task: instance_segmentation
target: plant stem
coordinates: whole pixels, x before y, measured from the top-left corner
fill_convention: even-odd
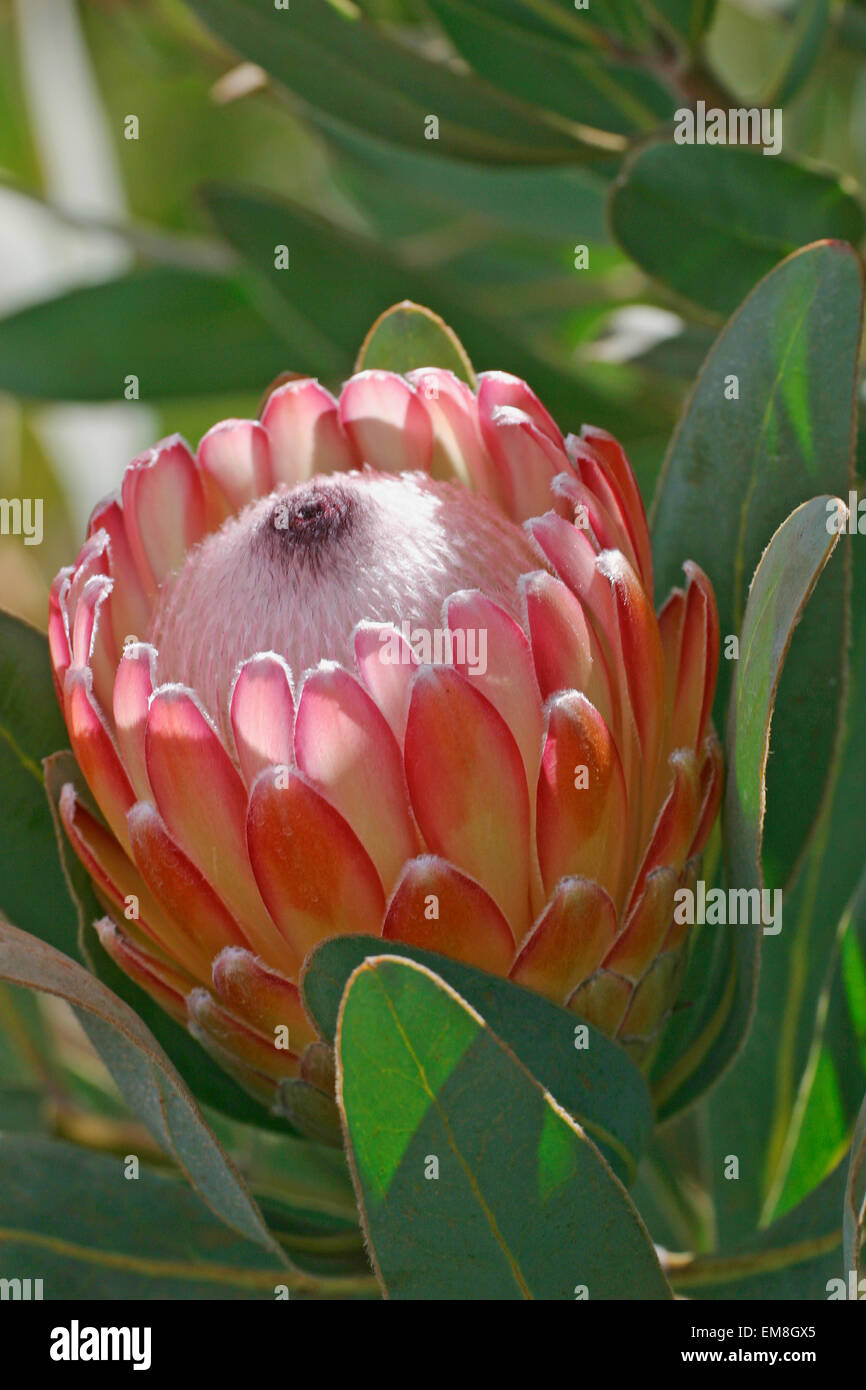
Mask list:
[[[737,1281],[763,1273],[771,1273],[828,1253],[841,1244],[841,1231],[834,1232],[781,1247],[735,1255],[697,1255],[687,1252],[658,1251],[660,1262],[664,1271],[676,1290],[686,1290],[703,1286]]]

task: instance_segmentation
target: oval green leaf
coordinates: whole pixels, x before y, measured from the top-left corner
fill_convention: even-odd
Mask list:
[[[804,244],[830,237],[858,244],[865,233],[862,208],[835,177],[796,166],[778,154],[766,156],[745,146],[659,143],[641,148],[626,165],[611,191],[609,209],[612,231],[623,250],[647,273],[679,295],[722,317],[732,313],[757,282],[783,259]]]
[[[243,285],[230,279],[172,268],[139,270],[107,283],[79,288],[22,310],[0,321],[0,388],[28,398],[85,401],[106,400],[123,401],[126,375],[137,375],[141,400],[155,400],[258,389],[287,366],[288,341],[261,316]],[[303,342],[295,325],[291,325],[294,341]]]
[[[534,1077],[557,1098],[594,1141],[622,1180],[630,1185],[652,1129],[653,1115],[643,1076],[618,1044],[546,999],[508,981],[435,953],[408,947],[397,941],[387,943],[390,954],[421,964],[438,975],[476,1009]],[[382,951],[380,938],[351,936],[324,941],[307,961],[301,981],[305,1005],[324,1038],[334,1041],[340,1002],[349,976],[366,958]]]
[[[475,374],[468,355],[456,335],[438,314],[420,305],[404,300],[383,312],[371,327],[358,354],[354,370],[381,369],[403,374],[416,369],[435,367],[449,370],[471,387],[476,387]]]
[[[388,1297],[404,1299],[665,1299],[671,1296],[651,1242],[627,1194],[584,1133],[460,996],[427,968],[401,958],[382,956],[366,959],[351,976],[341,1006],[337,1037],[338,1094],[356,1189],[380,1282]]]

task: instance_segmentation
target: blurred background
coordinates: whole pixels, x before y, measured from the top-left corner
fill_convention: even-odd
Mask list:
[[[0,449],[0,496],[45,498],[44,543],[0,537],[0,593],[4,605],[43,627],[49,580],[78,549],[92,504],[118,483],[127,460],[164,433],[179,431],[192,443],[219,417],[255,414],[263,387],[283,368],[315,373],[334,385],[350,371],[362,324],[403,295],[431,303],[462,335],[477,368],[508,367],[529,377],[567,430],[591,419],[623,437],[648,496],[685,392],[724,317],[764,272],[795,246],[821,235],[863,236],[856,191],[866,168],[866,8],[859,0],[592,0],[586,12],[558,0],[367,0],[335,10],[324,0],[290,0],[286,51],[259,67],[254,6],[222,0],[190,6],[178,0],[0,0],[0,321]],[[646,142],[670,141],[675,109],[702,96],[710,104],[784,107],[783,156],[692,149],[676,167],[686,188],[670,190],[670,169],[639,162]],[[275,240],[290,245],[293,262],[280,285],[268,260]],[[701,158],[709,153],[734,156],[704,186]],[[442,118],[438,142],[425,138],[425,114]],[[665,191],[681,199],[673,219]]]

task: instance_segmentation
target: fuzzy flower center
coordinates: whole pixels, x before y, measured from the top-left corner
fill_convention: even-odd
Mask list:
[[[423,474],[383,474],[368,470],[324,476],[257,500],[202,541],[159,595],[150,636],[158,651],[158,679],[192,686],[220,728],[225,728],[231,684],[239,663],[261,651],[274,651],[285,657],[296,679],[322,659],[334,659],[353,669],[352,632],[363,619],[434,633],[443,628],[442,604],[454,591],[479,588],[517,618],[519,576],[543,565],[528,536],[485,499],[456,484],[436,481]]]

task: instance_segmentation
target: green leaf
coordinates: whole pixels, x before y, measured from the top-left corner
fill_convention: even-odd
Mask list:
[[[832,237],[858,244],[864,235],[864,213],[836,177],[802,168],[779,156],[767,156],[741,146],[680,145],[661,143],[641,148],[627,164],[611,191],[609,209],[612,232],[623,249],[649,274],[676,293],[719,315],[731,314],[754,285],[781,260],[806,243]]]
[[[732,695],[727,738],[728,773],[724,817],[729,884],[752,891],[763,887],[761,846],[766,789],[764,777],[770,742],[770,727],[781,668],[794,627],[839,536],[827,530],[827,498],[820,497],[798,508],[773,537],[753,580],[742,633],[741,654]],[[740,946],[741,972],[727,1029],[729,1052],[741,1039],[755,994],[758,955],[762,953],[768,982],[755,1018],[754,1033],[735,1070],[709,1103],[716,1150],[714,1175],[722,1196],[725,1238],[732,1242],[756,1225],[766,1196],[767,1172],[766,1148],[773,1120],[774,1061],[787,1055],[786,1013],[796,1013],[799,1002],[795,994],[781,995],[777,986],[785,982],[785,947],[779,948],[780,937],[798,929],[784,914],[788,905],[781,889],[775,890],[773,902],[774,930],[761,936],[760,929],[734,928]],[[736,1153],[742,1169],[739,1183],[727,1182],[722,1174],[723,1154]]]
[[[545,122],[539,114],[492,88],[454,71],[449,65],[428,60],[418,51],[385,35],[362,18],[351,18],[326,0],[299,0],[289,9],[278,11],[269,0],[190,0],[191,7],[207,25],[245,58],[254,61],[309,106],[323,124],[360,129],[389,142],[420,150],[428,148],[427,119],[432,113],[438,120],[438,141],[443,154],[488,163],[570,162],[596,158],[598,153],[563,128]]]
[[[810,75],[824,47],[831,18],[831,0],[800,0],[791,30],[780,70],[774,80],[768,93],[760,98],[759,105],[764,106],[784,107],[793,99]]]
[[[113,1158],[45,1138],[0,1134],[0,1268],[5,1279],[41,1279],[44,1300],[236,1300],[317,1297],[331,1299],[375,1295],[376,1283],[368,1268],[330,1278],[327,1269],[307,1274],[291,1266],[277,1248],[267,1250],[227,1229],[184,1183],[141,1164],[136,1178],[126,1176],[126,1158]]]
[[[840,538],[828,528],[828,507],[834,500],[823,495],[799,506],[775,533],[762,558],[752,582],[741,634],[741,651],[732,692],[726,742],[727,777],[724,826],[729,878],[733,885],[751,888],[762,884],[761,851],[766,793],[765,776],[770,740],[770,725],[782,668],[795,626],[825,564]]]
[[[824,804],[806,855],[786,892],[786,915],[792,926],[775,945],[780,957],[774,979],[762,978],[759,1007],[781,1021],[772,1058],[755,1058],[752,1064],[773,1104],[760,1112],[769,1116],[765,1212],[784,1212],[836,1163],[847,1149],[866,1086],[866,844],[866,825],[862,815],[863,779],[866,774],[866,723],[862,716],[866,694],[866,554],[856,539],[844,538],[851,561],[851,639],[844,708]],[[860,459],[866,461],[866,422],[861,422]]]
[[[450,370],[459,378],[474,388],[476,384],[472,365],[457,336],[438,315],[420,305],[405,300],[382,313],[370,329],[360,349],[355,365],[355,371],[379,368],[403,374],[418,368],[435,367]]]
[[[569,120],[623,136],[650,130],[672,118],[677,104],[672,92],[654,74],[591,49],[583,50],[531,34],[506,20],[498,10],[491,15],[483,6],[463,0],[430,0],[432,9],[459,52],[478,75],[520,99]]]
[[[563,44],[568,42],[581,48],[589,47],[601,51],[641,50],[653,47],[654,37],[642,5],[633,0],[607,0],[604,6],[593,9],[588,5],[579,11],[556,0],[476,0],[477,9],[493,10],[514,25],[519,25],[527,34],[543,36]]]
[[[828,498],[818,497],[798,508],[775,533],[753,577],[740,640],[740,654],[731,699],[726,738],[727,779],[724,812],[724,834],[728,884],[734,889],[760,892],[764,887],[761,852],[766,794],[765,775],[770,737],[770,726],[783,663],[794,631],[806,603],[839,537],[827,530]],[[662,1065],[670,1068],[657,1085],[665,1106],[662,1113],[670,1113],[672,1096],[679,1106],[696,1097],[739,1051],[747,1034],[755,1006],[762,928],[752,917],[751,924],[700,929],[700,936],[714,938],[717,952],[727,965],[724,987],[698,1004],[683,1036],[677,1039],[679,1054],[672,1064],[664,1048]],[[753,1170],[750,1181],[737,1184],[738,1191],[751,1192],[756,1184]]]
[[[847,1149],[866,1084],[866,1020],[864,1016],[864,948],[866,944],[866,874],[837,922],[830,916],[838,875],[828,861],[836,856],[834,846],[826,856],[823,844],[819,855],[810,856],[794,888],[785,898],[792,927],[777,944],[773,977],[760,987],[758,1009],[779,1020],[774,1051],[767,1056],[744,1056],[743,1066],[751,1065],[751,1078],[766,1098],[756,1136],[764,1147],[761,1218],[783,1214],[802,1199],[838,1162]],[[826,863],[827,895],[819,876],[821,860]]]
[[[136,1180],[124,1177],[124,1159],[108,1157],[48,1139],[0,1134],[0,1265],[4,1278],[42,1278],[44,1299],[215,1299],[274,1298],[275,1285],[293,1282],[294,1275],[278,1253],[228,1231],[184,1183],[141,1166]]]
[[[469,1003],[546,1089],[552,1092],[598,1146],[619,1177],[630,1183],[652,1127],[652,1111],[643,1077],[620,1046],[544,998],[505,980],[436,954],[389,941],[388,952],[430,968]],[[305,1005],[324,1039],[334,1041],[340,1001],[350,974],[368,957],[382,951],[380,938],[351,936],[324,941],[307,961],[301,981]],[[578,1027],[587,1029],[588,1046],[578,1049]]]
[[[854,1271],[858,1280],[866,1274],[866,1097],[864,1099],[854,1131],[846,1179],[843,1215],[844,1263],[845,1272]]]
[[[74,939],[75,919],[56,852],[55,835],[43,785],[42,759],[69,741],[53,685],[46,637],[16,617],[0,610],[0,784],[4,790],[0,803],[0,910],[52,944],[66,950]]]
[[[761,1005],[781,1021],[771,1075],[762,1075],[763,1086],[773,1094],[771,1135],[767,1151],[767,1209],[784,1211],[837,1162],[847,1148],[866,1084],[866,829],[862,816],[863,778],[866,773],[866,724],[862,716],[866,694],[866,557],[860,544],[852,539],[852,645],[844,713],[827,796],[809,852],[786,894],[786,911],[793,928],[780,939],[776,992]],[[764,1074],[769,1059],[762,1059],[757,1068]]]
[[[358,173],[351,187],[360,187],[363,196],[364,180],[386,180],[389,186],[411,195],[414,206],[424,209],[428,204],[478,220],[482,218],[501,228],[559,244],[577,234],[588,244],[599,245],[610,240],[603,213],[607,182],[598,170],[579,167],[532,167],[488,166],[462,162],[427,151],[418,153],[373,140],[358,131],[349,129],[333,134],[332,141]],[[375,205],[375,191],[368,191],[364,202]]]
[[[626,1193],[590,1141],[465,1001],[431,971],[405,959],[382,956],[365,960],[351,976],[342,1003],[337,1037],[338,1090],[355,1184],[380,1281],[392,1298],[571,1299],[582,1284],[591,1298],[666,1298],[670,1295],[650,1240]]]
[[[656,598],[660,603],[681,577],[681,563],[687,555],[706,569],[715,587],[723,639],[739,632],[749,582],[769,537],[796,506],[822,492],[847,497],[852,475],[852,414],[861,323],[862,280],[858,258],[846,245],[828,244],[809,247],[789,258],[758,285],[720,335],[703,368],[670,445],[653,508],[653,546],[656,568]],[[765,854],[773,883],[785,883],[811,831],[831,765],[835,731],[830,711],[841,699],[845,661],[845,567],[838,558],[829,568],[793,642],[782,683],[769,772]],[[722,659],[714,711],[718,727],[724,720],[735,662]],[[737,380],[739,399],[726,399],[732,378]],[[802,759],[802,747],[811,748],[809,760]]]
[[[137,375],[141,399],[149,401],[260,388],[285,368],[289,351],[285,337],[264,319],[248,290],[238,281],[172,268],[138,270],[108,283],[78,288],[0,320],[0,389],[34,399],[123,401],[126,376]]]
[[[0,979],[58,996],[70,1003],[133,1112],[141,1119],[167,1154],[175,1160],[217,1216],[248,1239],[268,1249],[276,1248],[258,1209],[240,1177],[214,1137],[186,1086],[141,1019],[121,1000],[81,966],[46,943],[0,920]]]
[[[755,1023],[741,1057],[711,1099],[717,1157],[732,1151],[741,1155],[742,1179],[739,1183],[719,1182],[716,1194],[720,1225],[734,1239],[790,1210],[838,1163],[848,1147],[866,1083],[866,859],[866,828],[862,815],[862,780],[866,757],[866,736],[862,716],[866,661],[866,563],[856,540],[850,546],[854,560],[853,647],[845,713],[834,754],[834,765],[817,828],[797,875],[784,892],[783,932],[765,940]],[[825,582],[823,578],[809,606],[815,603]]]

